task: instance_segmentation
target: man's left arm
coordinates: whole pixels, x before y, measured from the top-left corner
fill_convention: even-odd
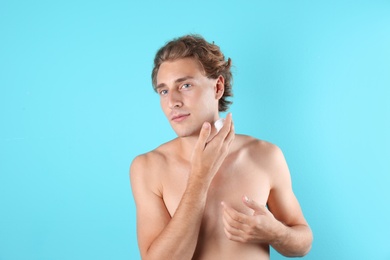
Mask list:
[[[267,243],[280,253],[286,256],[301,256],[305,255],[310,251],[313,238],[311,230],[303,215],[298,201],[293,193],[290,174],[282,152],[278,147],[272,145],[272,149],[268,153],[270,156],[267,161],[267,167],[270,173],[271,187],[270,193],[267,204],[268,208],[264,205],[260,205],[251,199],[244,196],[242,201],[245,205],[253,210],[253,215],[247,215],[237,211],[223,203],[223,220],[226,237],[234,241],[249,243]]]

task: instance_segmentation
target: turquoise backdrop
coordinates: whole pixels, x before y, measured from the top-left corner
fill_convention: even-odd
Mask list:
[[[0,260],[140,259],[136,241],[135,208],[129,183],[128,170],[133,158],[175,137],[159,106],[159,100],[152,90],[150,75],[155,51],[171,38],[190,33],[197,33],[218,44],[234,64],[234,103],[231,108],[237,131],[270,141],[281,147],[289,164],[295,192],[314,233],[313,249],[305,259],[390,259],[389,235],[390,187],[390,1],[142,1],[43,1],[21,1],[1,0],[0,8]],[[273,250],[271,259],[285,259]]]

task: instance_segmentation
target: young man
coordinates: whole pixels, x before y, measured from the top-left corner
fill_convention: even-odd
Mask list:
[[[300,206],[293,192],[288,168],[281,150],[274,145],[248,136],[235,134],[232,115],[228,114],[220,131],[216,130],[213,123],[218,120],[220,111],[226,111],[230,103],[226,98],[231,96],[231,59],[226,61],[218,46],[209,43],[199,36],[189,35],[174,40],[168,43],[157,52],[154,62],[152,77],[154,88],[159,95],[162,109],[178,137],[152,151],[135,158],[130,168],[130,178],[137,211],[137,231],[140,253],[143,259],[269,259],[269,246],[273,246],[280,253],[287,256],[303,256],[310,251],[312,240],[312,233],[301,211]]]

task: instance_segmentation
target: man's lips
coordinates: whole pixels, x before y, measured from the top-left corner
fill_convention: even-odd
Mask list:
[[[180,122],[187,118],[190,114],[176,114],[178,115],[174,115],[171,117],[171,121]]]

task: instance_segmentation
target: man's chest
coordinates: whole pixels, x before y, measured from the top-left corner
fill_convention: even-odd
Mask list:
[[[262,171],[261,167],[257,167],[255,164],[245,161],[236,161],[232,162],[227,161],[223,164],[213,179],[207,193],[207,198],[204,217],[217,215],[221,209],[221,202],[223,201],[237,210],[246,213],[251,213],[249,209],[245,207],[242,201],[242,196],[248,196],[258,203],[266,205],[270,190],[269,174]],[[170,167],[164,176],[162,185],[163,187],[163,195],[164,203],[172,217],[176,210],[185,191],[187,185],[189,170],[189,165],[176,165],[176,167]]]

